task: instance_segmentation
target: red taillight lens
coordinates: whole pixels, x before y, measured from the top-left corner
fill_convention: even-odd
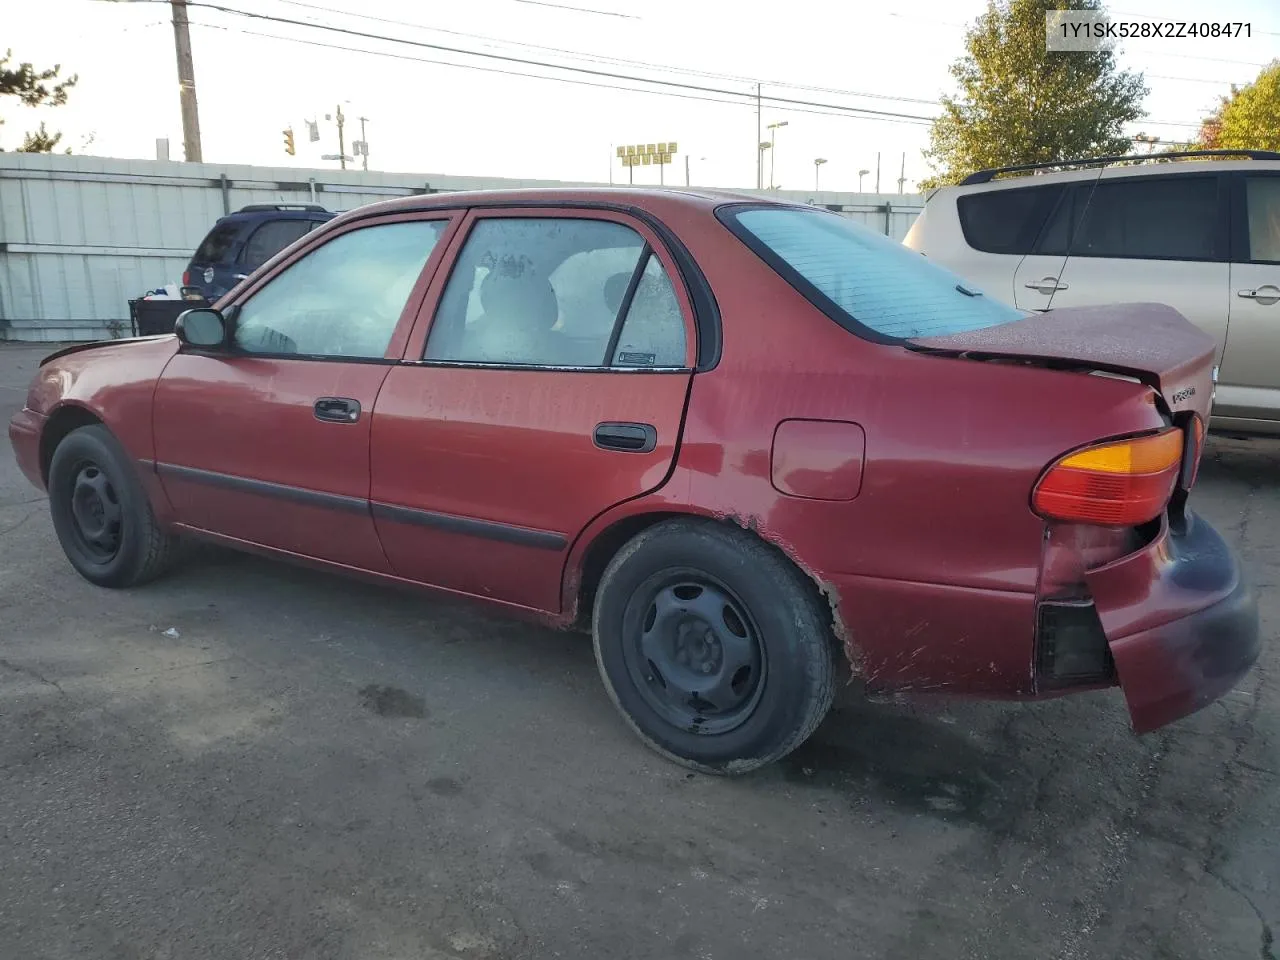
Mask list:
[[[1183,461],[1183,431],[1173,428],[1154,435],[1094,445],[1066,455],[1057,461],[1042,475],[1032,494],[1032,507],[1043,518],[1114,526],[1136,526],[1159,516],[1168,504]]]
[[[190,278],[189,270],[184,270],[184,272],[182,275],[182,285],[186,286],[190,285]]]

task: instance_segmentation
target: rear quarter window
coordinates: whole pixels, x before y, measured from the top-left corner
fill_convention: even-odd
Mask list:
[[[853,333],[880,341],[944,335],[986,328],[1022,319],[1023,314],[982,294],[973,285],[907,247],[839,215],[810,208],[736,206],[721,208],[716,215],[746,244],[817,307]]]
[[[240,230],[240,225],[234,222],[226,222],[215,225],[197,249],[193,257],[194,261],[204,263],[216,263],[223,262],[229,259],[229,253],[236,240]]]
[[[1012,189],[1002,189],[963,195],[957,198],[957,210],[962,231],[968,245],[977,251],[1001,254],[1029,254],[1061,187],[1054,186]]]

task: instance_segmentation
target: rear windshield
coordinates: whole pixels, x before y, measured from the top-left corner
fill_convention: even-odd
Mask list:
[[[1022,319],[1023,313],[983,295],[976,287],[905,246],[837,214],[814,209],[782,207],[740,207],[721,210],[721,217],[745,242],[820,309],[859,336],[870,332],[876,339],[903,339],[951,334],[986,328]]]
[[[234,222],[224,222],[216,225],[206,237],[197,250],[193,258],[194,262],[205,263],[219,263],[227,260],[229,251],[236,239],[240,226]]]

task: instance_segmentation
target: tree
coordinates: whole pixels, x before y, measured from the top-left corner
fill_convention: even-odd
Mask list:
[[[1113,52],[1051,52],[1046,49],[1046,12],[1059,9],[1105,11],[1100,0],[989,0],[987,9],[966,32],[966,55],[955,61],[949,70],[961,89],[959,97],[942,97],[943,114],[932,125],[929,150],[924,153],[938,174],[921,185],[927,187],[956,182],[976,169],[1129,152],[1130,141],[1123,133],[1124,125],[1144,115],[1141,105],[1147,91],[1141,74],[1118,70]]]
[[[1255,81],[1243,87],[1232,86],[1230,97],[1221,97],[1218,107],[1202,122],[1198,143],[1203,149],[1235,149],[1280,150],[1280,59],[1264,67]]]
[[[65,105],[69,90],[76,84],[78,77],[73,75],[63,80],[58,80],[62,65],[56,64],[50,69],[38,70],[29,62],[12,63],[12,51],[8,50],[0,60],[0,97],[17,97],[20,103],[29,107]],[[42,122],[39,131],[26,133],[21,150],[29,152],[50,152],[62,138],[60,133],[49,134]],[[0,117],[0,126],[5,121]]]
[[[39,153],[50,153],[62,139],[62,134],[58,132],[50,134],[47,130],[44,122],[42,120],[37,131],[25,133],[23,144],[18,148],[18,152]]]

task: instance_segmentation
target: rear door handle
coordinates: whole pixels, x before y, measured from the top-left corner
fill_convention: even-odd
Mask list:
[[[605,422],[597,425],[594,430],[593,441],[597,447],[612,451],[643,453],[651,452],[656,448],[657,434],[655,427],[649,424],[639,423]]]
[[[327,422],[354,423],[359,420],[361,412],[360,403],[356,400],[348,398],[324,397],[316,400],[313,408],[316,419]]]
[[[1280,302],[1280,288],[1269,284],[1255,289],[1238,290],[1237,296],[1241,298],[1252,299],[1261,305],[1270,305]]]
[[[1043,294],[1047,294],[1068,289],[1070,285],[1063,283],[1059,283],[1058,278],[1052,277],[1047,277],[1037,281],[1027,282],[1025,285],[1026,288],[1035,290]]]

